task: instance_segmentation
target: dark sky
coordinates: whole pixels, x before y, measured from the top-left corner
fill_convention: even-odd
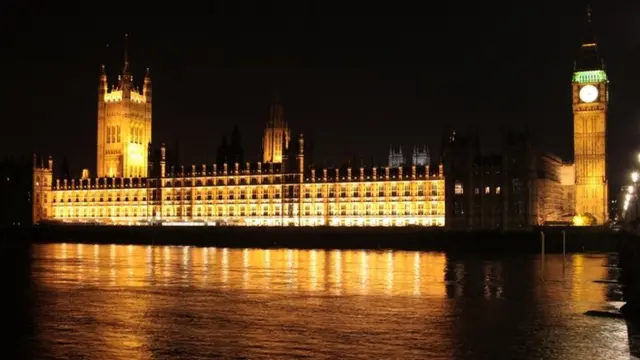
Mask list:
[[[154,93],[153,142],[180,143],[183,163],[213,163],[221,135],[230,133],[234,122],[240,126],[247,158],[259,161],[262,131],[265,124],[274,78],[281,84],[285,115],[295,134],[303,131],[315,139],[318,162],[337,163],[351,156],[384,160],[390,144],[426,143],[436,153],[444,130],[474,126],[481,129],[486,150],[496,150],[497,131],[502,123],[517,128],[531,127],[540,148],[569,159],[573,157],[570,85],[572,66],[584,33],[586,1],[513,1],[511,5],[495,5],[490,2],[415,2],[423,5],[402,6],[390,1],[358,7],[345,7],[344,1],[232,2],[190,7],[188,11],[199,16],[145,16],[140,14],[179,12],[179,8],[126,9],[132,16],[117,16],[117,12],[103,16],[34,16],[29,8],[7,8],[2,12],[3,126],[0,137],[0,155],[52,154],[58,161],[66,154],[75,173],[84,167],[95,168],[97,87],[100,63],[106,63],[111,83],[122,68],[123,34],[130,33],[130,59],[139,85],[146,66],[151,68]],[[640,3],[594,1],[593,20],[610,79],[609,148],[610,178],[617,184],[627,170],[640,133],[640,31]],[[63,8],[37,9],[44,14],[66,13]],[[84,13],[99,14],[99,9],[86,9]]]

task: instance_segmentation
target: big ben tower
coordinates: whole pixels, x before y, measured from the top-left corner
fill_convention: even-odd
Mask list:
[[[109,89],[104,64],[102,68],[98,90],[97,177],[147,177],[148,146],[151,141],[152,105],[151,81],[148,68],[144,79],[142,92],[135,86],[129,63],[125,39],[124,67],[117,84]]]
[[[603,62],[599,55],[597,43],[593,34],[591,19],[591,9],[587,11],[587,37],[581,47],[580,55],[575,64],[572,82],[574,125],[574,145],[576,190],[575,194],[576,206],[576,214],[583,214],[590,213],[596,218],[597,224],[604,224],[608,219],[607,205],[608,201],[608,186],[606,162],[606,123],[608,96],[608,81]]]

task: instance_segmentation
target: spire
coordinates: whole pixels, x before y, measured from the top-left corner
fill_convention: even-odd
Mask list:
[[[130,70],[129,67],[128,48],[128,35],[129,34],[125,33],[124,44],[124,62],[123,75],[128,75]]]
[[[281,95],[279,87],[274,80],[272,91],[272,102],[270,106],[269,112],[268,127],[279,128],[287,127],[284,118],[284,111],[281,102]]]
[[[588,5],[586,11],[586,26],[579,56],[576,60],[574,66],[574,71],[604,70],[604,62],[600,56],[592,20],[592,9],[590,5]]]

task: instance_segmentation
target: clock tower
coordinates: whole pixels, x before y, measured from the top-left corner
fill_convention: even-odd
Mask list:
[[[608,187],[606,157],[606,123],[608,100],[608,81],[603,61],[599,54],[597,43],[593,34],[591,20],[591,12],[589,8],[587,15],[587,36],[580,49],[580,55],[575,63],[572,81],[572,96],[574,124],[575,197],[575,207],[577,215],[591,214],[595,217],[597,224],[603,224],[608,221]]]

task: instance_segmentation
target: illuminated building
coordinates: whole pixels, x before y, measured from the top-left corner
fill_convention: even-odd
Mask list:
[[[283,159],[283,153],[287,151],[287,147],[291,140],[290,137],[290,130],[284,118],[284,113],[278,93],[276,93],[274,100],[270,108],[268,121],[264,132],[262,145],[263,151],[263,163],[281,163]]]
[[[409,225],[444,226],[444,179],[441,166],[438,173],[430,174],[428,167],[384,168],[309,169],[304,167],[304,152],[299,150],[296,158],[297,166],[289,172],[284,164],[247,164],[241,168],[237,162],[231,167],[225,164],[221,170],[214,164],[210,169],[206,165],[192,166],[191,171],[168,175],[165,171],[164,147],[157,178],[104,178],[56,181],[51,187],[52,167],[34,167],[35,194],[38,201],[34,203],[34,217],[35,221],[50,220],[79,223],[124,224],[143,224],[156,221],[201,224],[215,224],[261,226],[404,226]],[[304,140],[300,135],[298,149],[302,149]]]
[[[388,166],[393,167],[403,166],[405,163],[404,157],[403,155],[402,146],[398,147],[397,151],[391,146],[390,146],[388,158]]]
[[[148,69],[144,79],[142,92],[135,87],[129,64],[127,53],[125,49],[124,67],[117,86],[115,84],[109,91],[107,75],[103,64],[98,88],[97,177],[147,177],[147,157],[148,145],[151,141],[152,103],[151,81]]]
[[[428,149],[425,144],[420,147],[418,146],[413,146],[410,160],[411,161],[407,162],[403,154],[402,146],[398,146],[397,150],[390,146],[388,157],[388,166],[393,167],[404,166],[402,165],[408,164],[420,166],[426,166],[430,165],[430,154]]]
[[[595,217],[597,224],[604,224],[608,219],[608,184],[606,172],[606,118],[608,98],[608,81],[603,62],[598,53],[598,47],[591,29],[591,20],[589,11],[588,27],[589,33],[587,39],[581,46],[581,54],[576,62],[572,82],[574,125],[575,186],[576,214],[590,214]]]
[[[575,214],[575,166],[573,163],[563,162],[560,168],[560,181],[563,193],[563,208],[562,210],[563,216]]]
[[[147,74],[143,93],[136,93],[132,87],[132,78],[128,72],[128,61],[125,61],[125,69],[119,88],[107,93],[104,72],[100,79],[98,123],[98,176],[92,179],[86,171],[80,179],[53,180],[53,161],[50,157],[47,166],[33,165],[34,187],[33,218],[36,223],[46,221],[77,223],[142,225],[146,224],[287,226],[444,226],[444,179],[442,166],[432,173],[429,166],[316,168],[305,165],[305,142],[302,134],[295,141],[289,141],[290,132],[284,121],[282,107],[278,100],[272,107],[263,140],[263,162],[250,164],[237,161],[237,156],[232,160],[225,154],[225,163],[176,168],[167,164],[167,151],[163,144],[157,152],[148,151],[151,128],[151,98],[150,81]]]
[[[535,212],[538,218],[537,224],[542,225],[550,225],[556,223],[566,223],[570,222],[574,214],[574,204],[573,193],[574,183],[573,164],[568,164],[562,161],[559,157],[549,154],[544,154],[536,158],[537,171],[535,191]]]
[[[418,146],[414,146],[412,154],[412,163],[413,165],[424,166],[430,164],[430,156],[429,149],[425,146],[427,145],[423,145],[420,149]]]

